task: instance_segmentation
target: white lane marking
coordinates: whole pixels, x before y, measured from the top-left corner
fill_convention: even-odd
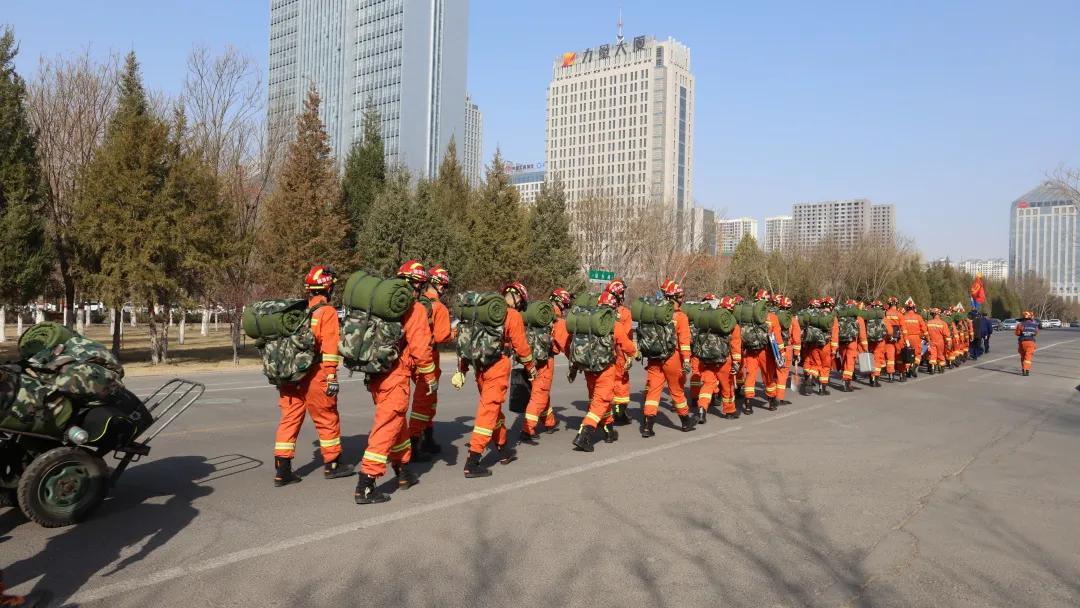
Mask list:
[[[737,425],[708,433],[694,434],[685,438],[615,456],[604,458],[544,475],[472,492],[427,504],[414,506],[390,513],[329,528],[308,534],[230,553],[193,564],[164,569],[139,578],[83,591],[72,596],[66,603],[77,605],[96,601],[188,576],[214,570],[252,559],[280,553],[302,546],[325,541],[340,536],[413,517],[446,509],[533,486],[677,448],[742,430],[807,413],[846,401],[848,396],[791,411],[751,423]]]
[[[193,564],[164,569],[133,580],[107,585],[75,594],[67,601],[75,605],[96,601],[184,577],[214,570],[251,559],[280,553],[298,547],[328,540],[337,537],[415,516],[422,515],[522,489],[695,443],[749,428],[804,414],[849,400],[849,395],[826,402],[819,403],[802,409],[790,411],[753,422],[693,436],[560,470],[548,474],[469,493],[423,505],[419,505],[363,520],[337,526],[316,532],[234,552]],[[1041,349],[1045,350],[1080,339],[1078,338],[1053,344]],[[991,363],[1019,356],[1014,354],[985,362]],[[960,372],[976,368],[968,367],[955,371]]]

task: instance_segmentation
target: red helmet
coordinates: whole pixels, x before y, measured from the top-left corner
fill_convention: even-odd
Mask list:
[[[526,303],[528,300],[528,294],[527,290],[523,284],[517,281],[511,281],[502,287],[501,294],[505,295],[511,292],[516,293],[519,297],[522,303]]]
[[[785,298],[786,297],[779,293],[774,293],[771,298],[771,301],[774,305],[779,307]]]
[[[872,307],[877,308],[884,308],[884,303],[880,300],[874,300],[871,304]]]
[[[784,296],[777,296],[780,300],[777,305],[783,309],[790,309],[793,304],[791,298]]]
[[[822,305],[826,307],[835,307],[835,299],[830,296],[827,296],[822,299]]]
[[[562,308],[567,308],[570,306],[572,299],[571,295],[567,290],[560,288],[555,288],[552,292],[550,296],[551,301],[558,304]]]
[[[813,299],[809,302],[809,306],[813,308],[820,308],[822,304],[822,300],[816,298],[814,299]]]
[[[932,307],[929,312],[933,315],[940,315],[941,313],[941,309],[936,307]]]
[[[905,308],[914,310],[916,308],[916,304],[912,297],[908,297],[910,298],[907,298],[904,304]]]
[[[674,298],[683,297],[684,291],[681,285],[670,279],[663,282],[660,287],[661,291],[665,297]]]
[[[899,304],[899,300],[896,296],[891,296],[887,298],[887,303],[890,305],[894,305]]]
[[[740,304],[744,302],[744,300],[743,296],[737,294],[737,295],[733,296],[736,304]]]
[[[337,275],[330,266],[317,265],[312,267],[305,277],[304,282],[306,289],[310,291],[317,291],[331,289],[337,280]]]
[[[598,301],[598,305],[613,308],[617,307],[619,302],[617,296],[609,291],[605,291],[600,294]]]
[[[858,303],[855,299],[849,298],[845,301],[845,306],[857,306]]]
[[[729,296],[720,297],[718,307],[726,309],[730,311],[734,309],[736,305],[736,298]]]
[[[718,298],[716,295],[710,292],[711,293],[707,293],[702,296],[702,300],[707,301],[717,300]]]
[[[755,294],[755,301],[767,300],[771,299],[770,298],[770,292],[766,289],[759,289]]]
[[[625,282],[619,278],[615,278],[607,284],[604,291],[610,292],[619,299],[623,298],[627,288]]]
[[[1033,319],[1034,315],[1032,311],[1023,311],[1022,314],[1022,318],[1025,319]]]
[[[429,279],[429,275],[422,264],[415,260],[409,260],[399,268],[396,276],[416,283],[424,283]]]
[[[449,272],[441,265],[437,264],[428,271],[429,279],[431,283],[447,286],[451,283]]]

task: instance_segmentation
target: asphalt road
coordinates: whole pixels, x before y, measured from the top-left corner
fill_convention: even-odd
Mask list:
[[[452,446],[443,461],[420,467],[421,483],[382,505],[356,506],[351,499],[354,480],[322,480],[316,447],[306,447],[295,459],[305,482],[279,489],[271,487],[275,392],[254,372],[197,376],[208,388],[203,400],[155,441],[153,455],[130,469],[92,520],[74,527],[49,531],[27,522],[13,509],[0,512],[0,563],[15,590],[52,589],[58,604],[94,607],[467,606],[1078,606],[1080,600],[1080,331],[1043,331],[1032,377],[1020,377],[1013,338],[999,334],[989,355],[956,371],[877,389],[862,385],[853,394],[793,398],[794,405],[729,422],[712,416],[706,426],[683,434],[668,421],[647,441],[626,426],[619,442],[586,454],[570,450],[571,430],[545,436],[540,447],[520,446],[521,459],[483,479],[465,480],[461,473],[476,394],[472,383],[457,394],[444,377],[437,436]],[[345,380],[341,407],[347,460],[358,461],[373,414],[370,400],[358,378]],[[553,398],[561,418],[576,429],[586,407],[584,382],[571,385],[558,373]],[[145,395],[160,378],[135,378],[128,385]],[[311,446],[315,430],[307,422],[299,445]],[[635,388],[641,390],[642,374],[635,368]]]

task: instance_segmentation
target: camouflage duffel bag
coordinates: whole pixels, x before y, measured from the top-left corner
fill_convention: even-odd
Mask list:
[[[594,373],[601,373],[614,363],[616,359],[613,335],[600,336],[589,334],[573,334],[570,339],[568,357],[574,367],[583,371]]]
[[[339,354],[348,369],[369,374],[380,374],[392,370],[400,356],[404,338],[403,324],[399,321],[386,320],[363,310],[354,308],[350,310],[343,323],[340,331]]]
[[[59,436],[72,414],[73,409],[70,400],[53,390],[51,385],[25,373],[21,373],[16,367],[0,368],[0,429],[41,434],[52,436]]]
[[[51,348],[43,349],[26,360],[24,364],[43,380],[49,383],[59,392],[67,396],[78,399],[94,399],[103,400],[121,387],[124,370],[118,359],[105,345],[86,338],[77,333],[64,342]]]

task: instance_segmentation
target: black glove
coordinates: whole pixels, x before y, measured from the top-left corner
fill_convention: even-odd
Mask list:
[[[575,380],[578,372],[576,368],[572,367],[569,372],[567,376],[568,381],[572,384]]]
[[[340,386],[336,377],[333,373],[327,376],[326,380],[325,395],[332,397],[338,395]]]

